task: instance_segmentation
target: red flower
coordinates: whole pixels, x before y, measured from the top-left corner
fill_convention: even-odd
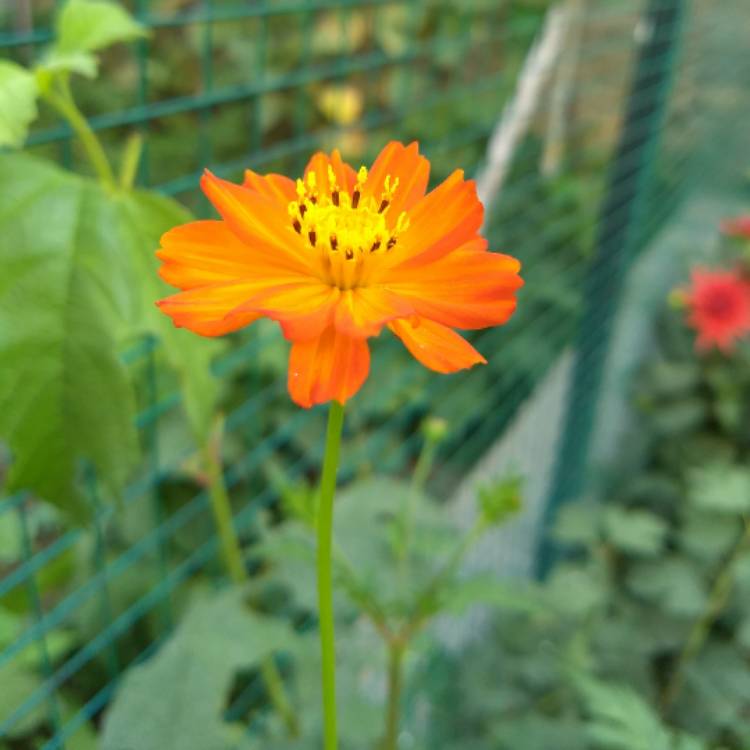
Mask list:
[[[750,284],[736,270],[726,271],[712,271],[702,268],[697,268],[692,271],[692,286],[685,291],[685,301],[689,310],[688,322],[698,333],[696,347],[704,352],[714,346],[724,351],[731,351],[735,342],[750,331]]]
[[[736,238],[750,239],[750,214],[738,217],[722,220],[720,224],[720,230],[725,236]]]

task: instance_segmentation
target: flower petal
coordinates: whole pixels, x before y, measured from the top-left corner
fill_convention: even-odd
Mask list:
[[[250,245],[240,240],[223,221],[196,221],[176,227],[164,234],[161,239],[161,247],[156,256],[162,260],[160,274],[166,282],[183,290],[223,282],[238,281],[266,276],[275,279],[300,280],[309,278],[309,270],[297,262],[290,262],[286,255],[278,253],[272,248],[260,243]]]
[[[297,284],[265,289],[244,302],[233,312],[245,312],[252,311],[260,313],[280,323],[286,339],[294,341],[305,341],[318,337],[331,324],[340,294],[340,289],[319,283]]]
[[[202,322],[198,320],[195,321],[188,327],[194,332],[202,336],[209,337],[215,337],[222,336],[245,327],[249,325],[262,316],[254,313],[244,313],[240,314],[231,314],[224,319],[219,321],[212,321]]]
[[[400,338],[411,354],[422,364],[429,369],[445,374],[472,367],[474,364],[486,364],[484,357],[457,333],[447,327],[431,321],[416,317],[412,319],[403,319],[389,323],[390,330]]]
[[[505,323],[516,307],[515,291],[524,284],[519,275],[520,263],[510,256],[476,249],[486,243],[482,240],[470,242],[433,263],[418,267],[408,266],[391,269],[382,284],[409,304],[417,314],[447,326],[465,329],[475,329]]]
[[[343,188],[351,194],[356,181],[356,173],[353,168],[343,161],[338,149],[334,149],[330,156],[322,152],[315,153],[309,161],[304,173],[306,180],[309,173],[314,172],[316,176],[316,183],[319,191],[330,196],[331,190],[328,169],[329,165],[333,170],[339,188]]]
[[[408,210],[424,196],[429,179],[430,166],[428,160],[419,154],[418,143],[413,141],[408,147],[396,141],[391,141],[383,148],[370,169],[363,191],[365,196],[373,196],[378,200],[384,189],[386,176],[390,176],[391,180],[398,179],[398,187],[388,210],[388,216],[394,224],[402,210]]]
[[[162,311],[171,317],[175,326],[187,328],[201,335],[208,336],[220,335],[247,325],[260,315],[254,311],[234,311],[253,291],[252,286],[245,283],[219,284],[208,287],[201,287],[187,290],[156,302]]]
[[[311,268],[311,257],[306,247],[292,228],[287,211],[282,208],[280,203],[258,192],[221,179],[206,171],[201,181],[201,187],[233,233],[250,246],[262,245],[275,257],[282,257],[286,263],[301,270]]]
[[[409,267],[426,265],[434,262],[463,244],[475,238],[483,222],[483,207],[477,196],[474,180],[464,181],[462,170],[456,170],[453,174],[421,200],[409,212],[410,226],[399,238],[396,251],[392,254],[390,265]]]
[[[384,324],[391,320],[413,314],[414,310],[408,302],[388,290],[375,287],[362,287],[342,292],[335,311],[335,326],[340,332],[353,337],[366,337],[378,335]]]
[[[268,198],[280,203],[285,211],[289,203],[296,199],[296,191],[294,181],[285,176],[271,173],[263,176],[249,169],[245,171],[243,187],[254,190]]]
[[[306,408],[333,400],[343,404],[356,393],[364,382],[369,372],[369,348],[365,339],[346,336],[330,326],[317,338],[307,341],[293,343],[290,355],[288,379],[288,389],[293,400],[299,405]]]

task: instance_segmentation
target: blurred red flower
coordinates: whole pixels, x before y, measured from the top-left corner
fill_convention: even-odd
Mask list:
[[[688,322],[698,333],[696,348],[703,351],[716,347],[726,352],[731,351],[735,342],[750,331],[750,284],[737,270],[711,270],[703,268],[697,268],[692,271],[691,278],[692,284],[685,292],[684,299],[688,309]]]

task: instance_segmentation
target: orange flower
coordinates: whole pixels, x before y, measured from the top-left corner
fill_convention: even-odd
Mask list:
[[[343,403],[361,387],[369,371],[369,339],[387,326],[425,367],[448,374],[486,360],[452,328],[477,329],[506,323],[516,307],[514,292],[522,285],[517,259],[487,251],[487,242],[478,235],[484,213],[472,181],[465,181],[460,169],[425,196],[430,167],[414,142],[408,147],[393,141],[384,148],[369,171],[364,166],[357,172],[343,162],[337,150],[329,156],[319,152],[311,158],[303,178],[296,181],[274,174],[263,176],[247,170],[243,187],[205,173],[200,185],[221,216],[221,220],[192,222],[165,233],[157,256],[162,260],[161,277],[182,291],[157,303],[175,324],[206,336],[217,336],[241,328],[264,315],[278,322],[291,346],[288,385],[292,399],[303,408],[333,400]]]
[[[712,271],[702,268],[697,268],[692,271],[692,286],[683,292],[685,302],[689,311],[688,322],[698,333],[696,348],[701,351],[706,351],[714,346],[726,352],[731,351],[736,340],[743,338],[750,332],[750,285],[739,272],[722,270]]]

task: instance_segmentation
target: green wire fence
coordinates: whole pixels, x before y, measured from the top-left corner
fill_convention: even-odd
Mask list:
[[[631,264],[703,175],[705,150],[721,112],[701,98],[710,82],[722,79],[724,63],[705,49],[730,20],[718,16],[711,0],[559,0],[464,0],[134,0],[125,5],[152,31],[150,38],[108,54],[100,81],[80,84],[77,96],[108,149],[116,154],[134,128],[146,137],[138,183],[178,197],[200,215],[209,212],[196,187],[203,167],[237,179],[244,168],[297,174],[314,148],[339,146],[355,164],[368,162],[388,139],[418,140],[433,164],[434,183],[458,165],[483,179],[499,168],[491,153],[502,126],[518,115],[532,49],[545,41],[553,12],[569,13],[557,58],[517,139],[500,188],[489,207],[485,228],[494,249],[509,251],[523,260],[525,283],[517,315],[508,326],[471,337],[491,363],[481,371],[441,378],[425,373],[392,342],[376,341],[371,378],[350,411],[342,478],[373,472],[406,472],[420,449],[419,423],[428,414],[444,415],[451,427],[432,484],[446,498],[481,455],[499,439],[564,351],[574,351],[575,367],[556,465],[538,467],[550,477],[545,517],[584,487],[592,424],[618,300]],[[186,472],[195,449],[181,439],[180,398],[161,364],[159,341],[147,338],[122,354],[138,378],[143,465],[119,507],[99,503],[95,473],[86,471],[87,494],[95,510],[92,528],[71,527],[28,493],[0,499],[0,539],[14,542],[0,551],[0,610],[29,612],[28,626],[20,633],[0,633],[0,685],[21,661],[33,660],[40,677],[0,703],[0,744],[20,741],[41,724],[44,750],[81,747],[87,727],[98,722],[127,666],[150,655],[171,631],[184,587],[198,572],[218,573],[218,541],[210,532],[208,495]],[[275,330],[256,327],[235,337],[214,365],[226,391],[226,479],[232,495],[237,533],[250,546],[260,513],[275,512],[277,493],[267,467],[279,467],[289,479],[312,478],[321,458],[322,412],[293,409],[285,393],[284,344]],[[45,46],[57,2],[19,0],[0,10],[0,56],[30,62]],[[29,150],[85,172],[68,128],[47,115],[29,139]],[[235,698],[229,714],[242,715],[263,690],[257,681]],[[543,569],[551,554],[545,547],[538,556]]]

